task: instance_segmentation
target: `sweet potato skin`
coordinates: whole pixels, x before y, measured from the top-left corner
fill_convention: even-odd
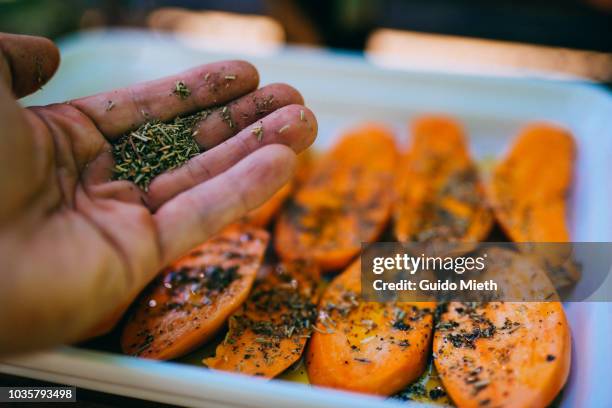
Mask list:
[[[269,237],[266,231],[242,224],[230,226],[171,265],[143,292],[123,330],[121,342],[124,353],[152,359],[166,360],[178,357],[191,351],[213,336],[226,320],[246,299],[262,261]]]
[[[318,322],[307,349],[306,360],[308,376],[311,384],[340,389],[382,395],[391,395],[399,391],[420,376],[425,369],[431,345],[433,303],[403,303],[387,304],[361,301],[357,295],[360,291],[360,265],[357,261],[331,282],[320,303]]]
[[[230,317],[228,333],[222,343],[218,345],[215,356],[202,361],[210,368],[269,378],[276,377],[301,358],[307,340],[310,336],[316,315],[316,304],[318,296],[317,286],[320,272],[314,263],[306,261],[293,261],[286,263],[282,263],[270,268],[264,276],[258,279],[249,298],[236,313]]]
[[[392,185],[397,158],[397,154],[393,134],[385,128],[375,124],[366,124],[347,132],[333,149],[321,158],[303,185],[289,202],[278,221],[275,232],[275,249],[282,259],[289,260],[309,256],[325,271],[338,269],[347,265],[359,252],[361,243],[375,240],[381,233],[390,215],[393,197]]]
[[[480,181],[475,164],[471,160],[462,127],[454,119],[443,116],[425,116],[414,120],[412,127],[411,146],[401,166],[399,166],[396,186],[397,192],[394,214],[394,232],[397,239],[402,242],[478,242],[486,237],[492,226],[493,217],[486,200],[484,186]]]
[[[570,133],[563,129],[549,124],[532,124],[523,130],[516,139],[508,155],[494,169],[487,192],[497,219],[508,236],[515,242],[568,242],[570,235],[566,220],[567,198],[571,187],[576,150],[575,142]]]
[[[533,302],[491,302],[485,303],[465,302],[450,302],[435,328],[433,349],[435,354],[435,364],[447,392],[458,407],[506,406],[513,407],[547,407],[562,388],[568,378],[571,356],[571,333],[561,304],[557,301]],[[499,267],[490,266],[487,277],[499,281],[506,292],[518,289],[520,293],[527,293],[519,287],[541,292],[541,296],[551,293],[555,294],[553,285],[537,262],[526,255],[505,249],[490,249],[490,262],[500,262]],[[531,287],[533,281],[536,287]]]

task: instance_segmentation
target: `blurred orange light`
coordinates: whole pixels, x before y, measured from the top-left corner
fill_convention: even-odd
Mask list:
[[[547,77],[584,78],[601,81],[612,81],[612,54],[507,42],[441,35],[429,34],[387,29],[378,29],[368,39],[366,50],[369,59],[375,63],[386,67],[480,74],[489,74],[513,76],[526,74]]]

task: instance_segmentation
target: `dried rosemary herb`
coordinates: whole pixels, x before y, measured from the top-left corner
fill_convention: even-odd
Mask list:
[[[263,138],[264,131],[263,130],[263,124],[260,122],[261,123],[252,128],[251,133],[256,136],[257,141],[260,142]]]
[[[440,386],[437,386],[429,390],[429,398],[435,401],[442,397],[446,396],[447,395],[445,390]]]
[[[232,119],[231,112],[228,106],[224,106],[220,108],[220,114],[223,121],[228,125],[230,129],[233,129],[235,125]]]
[[[34,59],[36,71],[36,79],[38,83],[38,84],[42,84],[44,82],[42,65],[42,61],[40,57],[36,56]]]
[[[210,112],[204,111],[188,116],[178,117],[171,121],[166,123],[155,120],[145,123],[135,130],[121,136],[112,147],[112,152],[115,162],[113,180],[128,180],[133,182],[146,192],[154,177],[166,171],[179,167],[193,157],[201,152],[193,137],[194,129],[198,122],[206,117]]]
[[[189,89],[185,84],[183,81],[178,81],[175,83],[175,87],[172,93],[181,99],[186,99],[191,95],[191,91]]]

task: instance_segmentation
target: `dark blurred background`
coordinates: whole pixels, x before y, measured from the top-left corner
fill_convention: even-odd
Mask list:
[[[143,27],[147,25],[147,16],[154,10],[165,7],[179,7],[191,10],[214,10],[271,16],[282,25],[289,43],[310,44],[357,50],[363,49],[369,36],[375,29],[383,27],[414,31],[513,41],[608,52],[612,51],[612,0],[377,0],[236,0],[232,1],[212,0],[124,0],[0,0],[0,30],[56,37],[79,29],[100,26],[128,26]]]
[[[146,28],[199,38],[199,44],[217,45],[221,48],[233,43],[239,47],[245,40],[252,50],[295,44],[359,51],[395,58],[391,65],[422,69],[441,69],[456,65],[465,71],[488,72],[494,67],[509,66],[516,70],[528,70],[588,78],[610,83],[612,79],[612,0],[313,0],[123,0],[0,0],[0,31],[34,34],[55,38],[81,30],[101,28]]]

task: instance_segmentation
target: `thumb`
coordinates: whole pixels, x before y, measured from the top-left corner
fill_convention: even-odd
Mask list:
[[[39,179],[40,170],[37,170],[38,164],[35,160],[36,143],[33,137],[32,130],[25,114],[25,110],[15,101],[10,91],[2,81],[0,81],[0,198],[0,225],[9,220],[14,219],[13,214],[20,209],[33,193],[38,186],[34,181]]]
[[[27,113],[13,98],[24,96],[35,91],[51,77],[59,63],[59,52],[52,42],[43,38],[0,33],[0,197],[0,225],[14,218],[14,214],[24,207],[25,203],[34,195],[40,186],[41,175],[40,154],[36,155],[37,145]]]
[[[0,33],[0,78],[11,89],[16,98],[20,98],[36,91],[50,79],[57,69],[60,59],[58,48],[50,40],[40,37]]]

